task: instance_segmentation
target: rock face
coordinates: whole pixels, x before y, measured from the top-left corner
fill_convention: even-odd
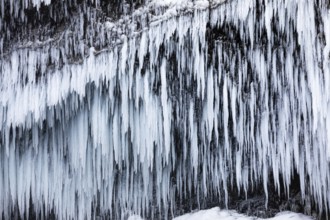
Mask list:
[[[213,1],[167,0],[132,1],[72,0],[55,1],[45,0],[1,0],[0,6],[0,205],[2,219],[95,219],[124,219],[134,213],[150,219],[168,219],[196,208],[225,207],[261,217],[268,217],[279,211],[288,210],[302,212],[325,220],[330,207],[330,173],[329,169],[330,147],[330,15],[328,2],[320,0],[280,0],[276,1],[252,0]]]

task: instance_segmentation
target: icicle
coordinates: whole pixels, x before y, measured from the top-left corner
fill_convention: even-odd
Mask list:
[[[53,210],[57,218],[83,219],[104,218],[124,219],[128,212],[145,216],[170,218],[167,213],[174,213],[179,202],[194,196],[197,205],[203,205],[209,195],[219,196],[228,206],[233,186],[244,192],[261,185],[266,196],[266,206],[273,175],[275,189],[289,194],[292,178],[296,172],[299,176],[302,199],[310,200],[324,210],[330,211],[330,175],[329,170],[330,148],[330,16],[329,9],[313,0],[303,1],[287,0],[254,2],[250,0],[214,1],[163,1],[153,0],[129,14],[123,15],[116,21],[99,12],[102,0],[76,6],[77,1],[63,1],[63,16],[71,14],[70,7],[77,9],[70,23],[46,41],[22,39],[8,47],[8,37],[11,33],[0,35],[0,211],[7,220],[16,208],[22,217],[28,216],[30,199],[36,212],[45,218]],[[51,0],[15,1],[2,0],[1,5],[0,29],[5,27],[3,5],[7,4],[10,15],[17,19],[20,10],[54,6]]]

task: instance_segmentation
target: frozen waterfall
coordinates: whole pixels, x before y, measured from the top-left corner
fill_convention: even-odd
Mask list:
[[[97,218],[124,219],[133,213],[151,219],[171,219],[180,204],[189,199],[195,200],[199,207],[204,207],[209,198],[217,198],[226,205],[230,199],[230,190],[235,189],[242,195],[262,185],[267,206],[270,184],[279,193],[289,194],[293,175],[298,174],[301,195],[307,214],[314,203],[319,213],[330,212],[330,4],[325,0],[177,0],[164,0],[124,1],[118,16],[111,17],[111,10],[105,13],[105,0],[31,0],[0,0],[0,212],[4,219],[27,218],[32,209],[41,220],[51,214],[57,219],[93,219]]]

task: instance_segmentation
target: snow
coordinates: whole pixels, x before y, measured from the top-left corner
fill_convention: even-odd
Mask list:
[[[292,212],[284,212],[278,213],[275,217],[269,218],[261,218],[251,217],[241,214],[237,213],[236,211],[230,210],[220,210],[218,207],[207,210],[203,210],[180,216],[173,219],[174,220],[313,220],[313,218],[300,214]]]
[[[224,2],[227,0],[211,0],[213,1],[205,0],[152,0],[150,3],[151,5],[165,7],[181,7],[181,8],[185,7],[189,7],[194,6],[200,8],[207,8],[211,4],[216,5]]]
[[[202,210],[194,212],[177,217],[173,218],[173,220],[313,220],[313,218],[302,214],[287,211],[276,214],[275,217],[267,218],[263,218],[251,217],[241,214],[240,214],[233,210],[220,210],[220,208],[219,207],[215,207],[207,210]],[[128,220],[141,220],[143,219],[139,216],[135,215],[128,217]]]
[[[189,0],[153,0],[152,3],[153,4],[155,4],[159,6],[168,6],[170,7],[176,5],[176,6],[179,5],[183,6],[188,4],[191,1]]]
[[[143,220],[140,216],[136,215],[133,215],[131,216],[126,220]]]

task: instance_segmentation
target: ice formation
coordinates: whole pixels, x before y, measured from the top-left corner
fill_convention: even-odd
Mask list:
[[[111,216],[116,219],[124,218],[131,212],[152,218],[171,218],[177,203],[193,195],[200,204],[212,195],[228,202],[228,189],[234,186],[244,193],[262,183],[267,198],[270,176],[274,181],[278,192],[288,192],[293,174],[298,172],[302,197],[313,200],[321,211],[330,212],[330,174],[329,169],[330,147],[330,12],[327,3],[321,0],[285,0],[177,1],[147,1],[131,14],[124,14],[117,20],[100,17],[101,1],[62,0],[57,4],[64,4],[64,16],[72,16],[70,23],[65,23],[49,35],[34,29],[21,39],[14,31],[24,28],[13,22],[28,22],[25,11],[34,7],[36,14],[42,13],[41,7],[52,7],[52,0],[1,0],[0,25],[0,211],[7,220],[15,209],[21,217],[29,216],[30,202],[41,217],[53,212],[58,219],[79,219]],[[76,12],[66,14],[68,7],[77,7]]]
[[[275,217],[266,219],[262,218],[250,217],[242,214],[238,214],[236,211],[230,210],[221,210],[217,207],[206,210],[202,210],[195,212],[176,217],[172,220],[313,220],[312,218],[301,214],[290,212],[282,212],[278,213]],[[128,220],[143,220],[140,216],[136,215],[133,215],[128,218]]]
[[[221,210],[218,208],[214,208],[207,210],[203,210],[196,212],[188,214],[183,215],[175,218],[172,220],[313,220],[312,218],[304,215],[291,212],[284,212],[278,213],[275,217],[266,219],[262,218],[250,217],[243,215],[231,210]],[[141,220],[141,218],[135,216],[131,216],[131,219],[127,219],[130,220]]]

